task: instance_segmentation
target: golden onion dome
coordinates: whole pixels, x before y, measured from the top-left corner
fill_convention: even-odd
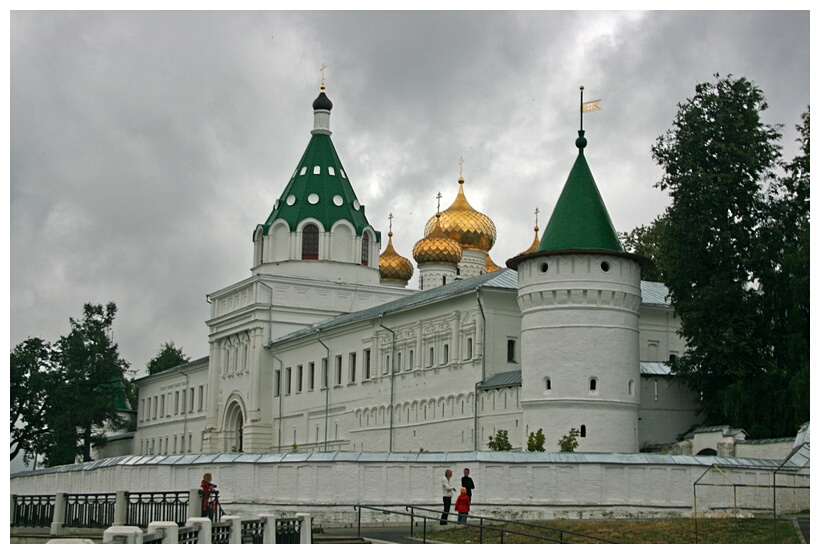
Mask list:
[[[488,254],[486,258],[485,265],[485,273],[490,273],[502,269],[502,268],[495,263]]]
[[[439,216],[442,214],[437,213],[435,217],[434,225],[431,232],[427,233],[425,237],[417,242],[413,249],[413,256],[417,263],[448,263],[457,264],[461,261],[462,253],[462,248],[458,242],[449,238],[443,231],[439,223]]]
[[[455,200],[451,206],[441,213],[440,224],[442,230],[447,236],[460,244],[463,248],[476,249],[486,252],[490,250],[494,244],[497,236],[495,225],[489,217],[475,210],[466,199],[463,188],[464,179],[459,177],[459,191]],[[435,226],[434,218],[431,218],[425,226],[425,236],[429,235]]]
[[[380,255],[379,266],[380,275],[382,279],[403,281],[406,282],[410,280],[414,272],[413,264],[407,259],[397,253],[394,248],[392,242],[392,238],[393,234],[391,230],[388,234],[389,239],[388,244],[384,252]]]

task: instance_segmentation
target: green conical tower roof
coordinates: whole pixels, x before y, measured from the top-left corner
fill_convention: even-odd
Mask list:
[[[350,221],[359,237],[369,223],[352,187],[330,137],[329,117],[332,106],[322,87],[322,92],[313,104],[314,112],[314,126],[311,139],[300,161],[282,194],[276,201],[273,209],[263,226],[265,233],[275,220],[282,219],[287,223],[291,231],[295,230],[299,222],[309,218],[317,219],[323,226],[325,231],[329,231],[337,221],[343,220]],[[378,242],[381,237],[376,233]]]
[[[579,153],[536,251],[540,253],[574,250],[610,251],[620,253],[624,252],[592,174],[584,155],[584,151],[587,141],[584,137],[584,131],[579,131],[579,137],[576,141]]]
[[[653,263],[644,257],[624,251],[584,155],[587,140],[582,129],[575,144],[579,149],[578,156],[561,193],[540,242],[535,250],[523,253],[506,261],[506,266],[517,271],[519,263],[525,260],[555,253],[604,253],[632,259],[644,267],[650,267]]]

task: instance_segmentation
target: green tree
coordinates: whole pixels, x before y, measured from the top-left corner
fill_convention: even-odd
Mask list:
[[[537,432],[529,434],[527,445],[527,450],[529,451],[544,452],[545,437],[541,428],[539,428]]]
[[[122,405],[125,382],[124,372],[130,365],[119,356],[118,346],[111,338],[111,329],[117,309],[113,301],[105,306],[85,304],[81,322],[70,318],[71,331],[57,342],[52,358],[56,378],[50,383],[45,415],[46,431],[39,443],[39,450],[45,454],[45,463],[50,466],[73,463],[79,458],[83,461],[91,461],[91,448],[105,445],[105,428],[116,428],[123,423],[119,415]]]
[[[783,165],[784,177],[768,190],[769,215],[762,232],[763,270],[759,278],[765,301],[764,325],[768,327],[774,364],[780,371],[783,383],[789,385],[784,393],[783,416],[787,423],[796,427],[810,418],[809,390],[810,315],[810,115],[807,109],[797,126],[800,151],[792,161]]]
[[[30,338],[14,347],[10,356],[10,459],[13,460],[22,453],[25,466],[35,456],[35,444],[39,436],[43,434],[45,427],[44,420],[49,382],[51,378],[51,345],[39,338]]]
[[[627,252],[643,256],[653,262],[653,267],[641,269],[641,278],[646,281],[663,282],[662,269],[663,263],[661,245],[661,237],[666,219],[662,216],[657,218],[647,226],[642,225],[635,228],[630,233],[620,232],[619,237],[624,248]]]
[[[694,97],[679,105],[673,129],[659,137],[651,152],[665,173],[657,186],[669,193],[672,200],[663,217],[665,221],[660,238],[663,280],[669,288],[672,304],[681,321],[681,333],[690,348],[673,362],[673,371],[684,378],[691,388],[702,393],[702,407],[708,423],[740,426],[756,437],[784,436],[795,432],[795,422],[782,418],[789,382],[775,354],[772,330],[774,316],[766,276],[779,261],[770,258],[777,238],[768,224],[777,219],[765,191],[776,182],[776,172],[780,164],[779,127],[764,123],[760,114],[768,108],[762,91],[747,79],[715,76],[717,82],[697,84]]]
[[[581,435],[578,429],[573,428],[558,441],[559,451],[564,452],[573,453],[578,446],[578,442],[577,438]]]
[[[497,430],[495,437],[491,436],[489,438],[488,446],[490,450],[497,451],[508,451],[512,450],[512,446],[509,440],[508,436],[508,432],[505,430]]]
[[[190,361],[190,357],[185,355],[181,348],[175,347],[174,341],[170,341],[163,344],[158,351],[156,356],[148,362],[147,367],[148,374],[152,375],[165,370],[181,365]]]

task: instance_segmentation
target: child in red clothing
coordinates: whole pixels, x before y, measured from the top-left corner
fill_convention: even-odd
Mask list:
[[[467,494],[467,489],[462,486],[460,493],[462,493],[458,497],[455,504],[455,510],[458,514],[458,523],[466,523],[467,519],[467,515],[470,509],[470,498]]]

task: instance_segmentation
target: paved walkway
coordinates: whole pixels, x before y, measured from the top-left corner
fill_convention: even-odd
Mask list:
[[[810,544],[810,517],[798,517],[794,519],[796,520],[797,527],[801,534],[803,539],[806,544]]]
[[[361,532],[362,537],[374,543],[417,544],[422,543],[422,531],[419,527],[414,530],[414,538],[410,539],[410,528],[409,523],[399,525],[383,526],[372,526],[362,527]],[[358,527],[347,527],[345,528],[325,528],[323,535],[314,535],[317,537],[358,537]]]

